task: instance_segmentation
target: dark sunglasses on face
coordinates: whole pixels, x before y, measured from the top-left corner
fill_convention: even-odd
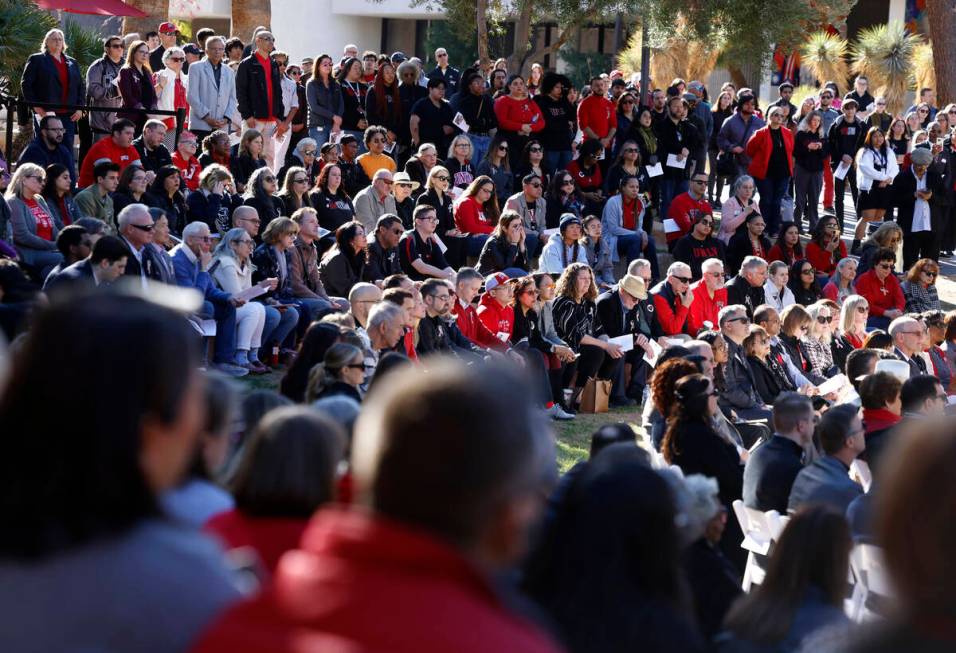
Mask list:
[[[573,186],[574,184],[573,180],[571,179],[565,179],[562,183],[563,186]]]
[[[508,146],[506,145],[499,145],[498,148],[498,150],[503,151],[508,151]]]
[[[639,151],[635,148],[625,148],[623,151],[623,153],[636,153]]]
[[[935,272],[923,270],[922,272],[926,275],[931,278],[935,278],[938,276],[938,272]]]
[[[263,176],[263,181],[269,183],[277,181],[275,176],[265,176],[264,178]]]
[[[169,60],[175,62],[184,62],[186,58],[182,57],[170,57]]]
[[[153,231],[155,225],[151,224],[147,225],[141,225],[131,224],[129,225],[139,230],[149,232]]]
[[[813,274],[815,269],[811,268],[801,269],[801,274],[807,275],[808,274]]]
[[[890,264],[882,263],[877,266],[878,267],[885,270],[892,270],[894,264]]]
[[[688,284],[691,283],[692,279],[693,278],[681,277],[675,275],[673,278],[678,281],[684,284]]]
[[[706,227],[712,227],[714,223],[712,220],[700,220],[699,224]]]
[[[861,314],[864,314],[868,312],[868,307],[864,306],[856,306],[856,311]]]
[[[537,146],[536,146],[529,148],[529,152],[535,153],[540,152],[542,152],[542,148]]]
[[[541,184],[537,182],[532,182],[534,183],[530,183],[529,185],[534,188],[541,188],[542,186]]]
[[[831,317],[833,316],[817,316],[816,320],[820,324],[827,324],[832,323],[833,318]]]
[[[435,178],[437,181],[446,182],[450,180],[451,179],[447,176],[436,176]]]
[[[394,235],[401,235],[405,232],[400,228],[396,228],[398,229],[392,229],[391,232]]]
[[[731,318],[725,321],[729,322],[733,322],[738,321],[744,324],[750,324],[750,318],[746,316],[741,316],[737,317]]]

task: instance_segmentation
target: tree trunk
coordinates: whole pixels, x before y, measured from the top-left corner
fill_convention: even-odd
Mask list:
[[[476,9],[477,34],[478,38],[478,52],[481,70],[486,70],[490,69],[490,61],[488,37],[487,14],[487,0],[477,0]]]
[[[252,43],[253,30],[258,26],[271,27],[271,0],[232,0],[232,13],[231,34],[239,37],[245,43]]]
[[[736,66],[728,66],[728,71],[730,74],[732,82],[738,89],[750,86],[742,70]]]
[[[123,21],[123,33],[127,34],[138,31],[141,39],[145,40],[145,33],[157,30],[160,24],[168,20],[169,16],[169,0],[128,0],[127,4],[148,14],[145,18],[126,17]]]
[[[520,9],[515,24],[515,28],[512,53],[508,58],[509,73],[521,73],[525,63],[531,50],[531,38],[532,24],[531,19],[533,0],[521,0]]]
[[[930,0],[927,4],[929,30],[932,43],[936,85],[937,106],[943,106],[956,100],[956,67],[952,66],[956,58],[956,9],[952,0]]]

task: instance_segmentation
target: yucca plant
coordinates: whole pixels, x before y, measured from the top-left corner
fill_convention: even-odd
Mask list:
[[[912,63],[912,80],[914,89],[927,88],[936,88],[936,79],[933,55],[933,48],[931,42],[922,42],[914,48]]]
[[[879,25],[862,30],[852,48],[853,63],[851,70],[856,74],[866,75],[877,94],[886,97],[888,110],[892,112],[902,111],[906,92],[911,88],[913,60],[916,48],[921,41],[920,37],[909,32],[902,23],[895,23]]]
[[[823,31],[819,31],[810,35],[807,41],[800,49],[803,65],[807,67],[821,85],[828,81],[832,81],[836,83],[842,93],[845,88],[849,70],[846,58],[848,50],[848,44],[846,40]]]

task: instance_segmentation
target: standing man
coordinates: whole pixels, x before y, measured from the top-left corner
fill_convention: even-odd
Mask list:
[[[245,123],[245,129],[256,129],[262,133],[264,144],[262,155],[271,169],[278,170],[276,163],[275,139],[280,121],[284,120],[282,96],[281,74],[277,63],[269,57],[274,47],[274,37],[271,32],[263,31],[256,35],[254,52],[240,63],[236,75],[236,93],[239,112]]]
[[[596,76],[590,80],[591,94],[580,102],[577,113],[578,124],[586,139],[599,139],[605,151],[602,168],[606,169],[610,159],[611,149],[617,129],[616,105],[607,98],[607,86],[604,77]]]
[[[688,108],[687,102],[680,96],[668,98],[667,104],[668,118],[656,126],[658,142],[657,150],[664,174],[660,177],[661,215],[668,216],[671,203],[675,197],[688,190],[688,180],[692,174],[707,176],[703,170],[692,170],[690,155],[698,145],[699,135],[696,129],[686,119]],[[706,180],[702,190],[706,193]]]
[[[753,95],[743,94],[738,97],[738,103],[735,113],[724,121],[717,136],[717,144],[720,151],[733,153],[737,166],[737,176],[746,174],[751,161],[745,150],[747,144],[753,134],[759,129],[765,126],[765,121],[755,114],[756,100]]]
[[[241,123],[236,92],[236,76],[232,69],[223,63],[225,52],[225,40],[220,36],[212,36],[206,40],[206,57],[191,67],[187,92],[187,100],[190,106],[189,129],[196,136],[199,143],[214,130],[222,130],[229,133],[240,129]]]
[[[450,66],[447,50],[444,48],[438,48],[435,52],[436,66],[428,75],[428,79],[439,79],[443,81],[445,86],[447,96],[454,96],[458,89],[461,74],[458,70]]]
[[[280,51],[273,51],[270,55],[279,68],[283,111],[286,117],[278,123],[274,139],[275,157],[276,165],[280,168],[284,166],[292,134],[291,130],[293,120],[300,111],[299,99],[296,82],[287,75],[289,57],[287,53]]]
[[[87,73],[86,83],[87,87],[87,103],[92,106],[99,107],[119,108],[123,102],[116,82],[119,76],[119,71],[123,63],[124,54],[122,37],[113,34],[104,39],[104,55],[90,66]],[[110,135],[110,127],[116,118],[116,112],[103,112],[95,111],[90,113],[89,121],[93,136],[93,143]]]
[[[450,137],[455,133],[456,129],[453,124],[455,113],[448,101],[444,99],[446,94],[446,84],[441,77],[429,78],[427,84],[428,96],[415,103],[411,110],[411,116],[409,122],[412,148],[417,148],[420,144],[429,142],[435,145],[439,152],[446,153],[450,142]]]
[[[172,22],[165,22],[158,26],[160,45],[151,51],[149,55],[149,61],[152,72],[155,73],[165,68],[162,57],[166,49],[173,47],[177,45],[177,38],[180,33],[176,25]]]
[[[832,105],[834,97],[834,93],[829,87],[824,87],[821,91],[819,98],[819,106],[818,111],[821,112],[823,133],[828,134],[833,122],[842,115]],[[833,159],[829,153],[824,162],[824,195],[823,202],[825,211],[829,212],[833,212],[834,194],[833,171],[830,164]]]
[[[773,107],[781,107],[788,111],[785,123],[788,126],[795,120],[798,109],[791,101],[794,90],[794,86],[790,81],[785,81],[778,86],[778,99],[770,104],[768,108]]]
[[[855,209],[858,198],[855,157],[866,136],[866,126],[856,115],[858,107],[857,101],[848,95],[842,102],[842,115],[833,122],[827,133],[831,165],[834,173],[835,213],[842,231],[844,227],[844,202],[846,186],[849,184]],[[843,179],[836,178],[836,171],[842,165],[849,166]]]

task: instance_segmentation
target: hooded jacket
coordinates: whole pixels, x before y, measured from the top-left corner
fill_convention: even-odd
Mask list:
[[[485,292],[481,297],[477,311],[478,317],[488,330],[494,334],[505,333],[510,337],[512,333],[514,325],[514,309],[511,305],[503,306],[489,293]]]

